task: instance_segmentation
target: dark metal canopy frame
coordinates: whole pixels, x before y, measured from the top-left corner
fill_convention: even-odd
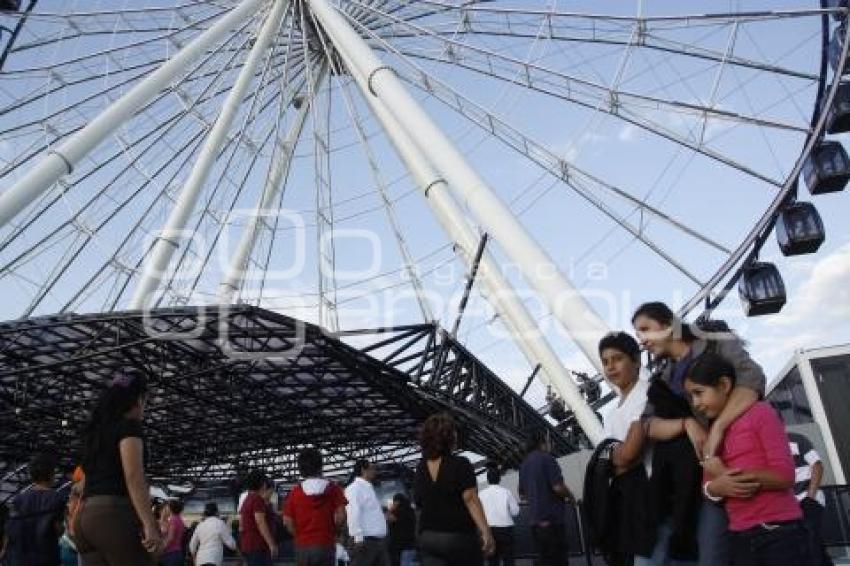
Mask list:
[[[555,456],[570,453],[577,447],[474,356],[433,323],[348,332],[333,337],[315,325],[252,306],[227,307],[191,307],[86,315],[55,315],[0,323],[0,481],[7,497],[25,483],[25,464],[33,453],[47,449],[59,455],[64,464],[73,464],[79,456],[82,429],[96,397],[120,369],[130,366],[144,369],[151,383],[145,417],[147,471],[154,483],[198,484],[235,478],[250,467],[260,467],[280,481],[296,480],[295,455],[307,444],[323,450],[328,476],[347,474],[354,458],[366,457],[378,462],[412,462],[418,459],[417,429],[429,414],[449,410],[459,423],[459,448],[514,467],[521,461],[524,440],[530,432],[549,435]]]

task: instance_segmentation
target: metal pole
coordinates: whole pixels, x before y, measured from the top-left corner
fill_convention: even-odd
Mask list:
[[[168,61],[112,104],[82,129],[57,147],[49,151],[46,156],[13,185],[0,194],[0,228],[5,225],[63,176],[71,173],[74,166],[109,136],[117,130],[213,44],[244,20],[254,15],[259,6],[268,0],[244,0],[243,2],[178,52]]]
[[[452,338],[456,338],[457,334],[462,318],[465,309],[468,301],[469,295],[474,284],[482,256],[485,250],[488,236],[485,232],[481,238],[480,242],[470,269],[469,278],[460,303],[458,309],[458,313],[451,332]]]
[[[252,81],[257,67],[277,34],[282,19],[290,0],[275,0],[273,5],[234,85],[221,107],[221,111],[202,148],[190,174],[164,227],[157,236],[150,254],[144,263],[142,275],[130,303],[131,310],[143,308],[156,290],[169,264],[173,254],[180,246],[180,234],[183,230],[195,205],[210,171],[216,160],[234,119],[240,107],[240,103]]]
[[[389,67],[383,64],[366,42],[326,0],[307,0],[313,12],[338,50],[366,80],[367,98],[378,98],[384,103],[402,127],[474,213],[486,231],[497,240],[510,259],[518,265],[524,276],[542,296],[555,316],[563,325],[590,362],[601,372],[602,368],[597,353],[598,342],[609,329],[605,323],[561,272],[510,211],[466,161],[461,153],[411,96]],[[572,397],[571,407],[583,401]]]
[[[534,318],[512,288],[492,256],[485,251],[482,255],[478,273],[478,277],[485,290],[485,296],[510,331],[514,340],[532,366],[542,365],[544,383],[551,385],[573,410],[580,425],[592,443],[597,444],[605,437],[597,416],[586,403],[571,376],[536,324]],[[473,252],[478,244],[478,235],[448,190],[447,183],[438,174],[411,138],[379,99],[369,95],[366,91],[366,79],[358,73],[351,72],[364,92],[364,96],[372,111],[382,125],[390,140],[426,198],[427,203],[449,237],[462,251],[461,256],[468,266],[472,265]],[[344,56],[347,67],[352,68]]]
[[[310,109],[310,102],[303,101],[283,143],[277,146],[270,172],[266,180],[262,194],[256,208],[243,232],[239,243],[219,287],[219,304],[231,304],[234,295],[241,285],[245,275],[245,269],[250,253],[256,242],[259,224],[264,215],[273,212],[274,203],[281,190],[281,182],[287,177],[296,145],[300,137]],[[323,63],[314,80],[314,86],[308,92],[317,90],[327,71],[327,63]]]

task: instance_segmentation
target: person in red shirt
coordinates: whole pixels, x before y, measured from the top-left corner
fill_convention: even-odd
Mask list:
[[[721,463],[705,464],[704,496],[716,501],[723,500],[729,521],[733,565],[771,566],[777,564],[792,566],[810,565],[807,533],[802,520],[802,512],[793,492],[795,471],[786,433],[779,417],[769,404],[759,400],[734,420],[725,432],[719,455]],[[724,409],[735,386],[736,371],[732,365],[716,353],[706,352],[693,362],[684,381],[684,386],[691,398],[694,408],[710,420],[715,419]],[[711,468],[722,468],[720,473],[712,472]]]
[[[246,485],[249,491],[239,510],[240,516],[240,548],[247,566],[272,566],[272,560],[278,553],[278,547],[272,533],[270,517],[267,516],[267,500],[273,488],[273,484],[262,472],[254,471],[247,476]]]
[[[348,502],[342,489],[332,482],[321,477],[322,469],[322,455],[317,449],[309,448],[302,451],[298,457],[298,465],[303,481],[292,489],[285,502],[283,514],[284,523],[295,539],[295,557],[297,566],[334,566],[336,557],[336,530],[345,523],[345,507]]]

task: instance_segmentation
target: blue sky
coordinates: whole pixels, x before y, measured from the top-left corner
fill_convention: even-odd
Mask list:
[[[395,38],[391,45],[408,53],[406,60],[382,53],[486,181],[613,328],[627,327],[632,310],[644,300],[666,300],[675,308],[693,294],[698,286],[567,186],[467,118],[424,92],[416,67],[549,153],[673,216],[726,248],[734,248],[762,213],[777,188],[739,167],[782,183],[799,154],[804,134],[654,106],[648,98],[702,106],[802,128],[808,125],[815,93],[815,82],[652,49],[548,39],[538,16],[520,21],[532,36],[519,40],[471,34]],[[383,184],[406,247],[415,259],[439,320],[450,327],[464,282],[464,269],[348,77],[331,78],[330,163],[340,324],[344,329],[421,321],[379,186]],[[111,212],[118,212],[71,263],[34,312],[44,314],[60,309],[113,254],[132,267],[171,209],[166,193],[177,195],[192,166],[191,154],[178,151],[201,127],[199,116],[214,120],[221,97],[203,104],[145,151],[149,141],[122,146],[181,109],[182,101],[172,93],[109,137],[69,179],[72,189],[0,256],[2,264],[46,235],[50,237],[41,254],[0,278],[0,292],[21,299],[3,302],[4,318],[16,317],[58,265],[80,246],[80,231],[56,229],[93,197],[97,200],[83,212],[84,224],[94,225]],[[761,257],[780,265],[790,301],[780,315],[761,319],[744,319],[734,292],[719,311],[749,340],[754,355],[772,376],[797,348],[850,342],[850,232],[848,195],[840,193],[813,198],[827,226],[827,241],[817,255],[783,259],[771,238]],[[0,107],[7,108],[31,89],[47,89],[48,95],[37,103],[0,115],[0,131],[46,116],[59,107],[119,83],[121,67],[168,55],[176,48],[166,41],[93,59],[85,66],[64,67],[60,62],[155,34],[143,33],[70,40],[62,19],[42,18],[26,29],[22,41],[64,38],[10,57],[6,72],[34,65],[52,66],[53,78],[44,72],[0,74]],[[309,320],[318,321],[315,134],[326,106],[318,104],[298,147],[282,203],[287,210],[274,234],[261,238],[243,297],[251,301],[264,283],[263,305]],[[197,287],[189,275],[176,285],[190,303],[214,301],[217,283],[244,225],[244,216],[226,214],[253,206],[271,158],[271,145],[263,145],[253,167],[254,150],[241,144],[232,155],[226,151],[213,170],[192,220],[198,223],[186,260],[203,266]],[[765,22],[651,23],[649,40],[743,58],[811,74],[819,70],[820,18],[802,17]],[[640,213],[594,185],[586,190],[603,199],[612,214],[624,217],[699,280],[708,279],[724,254]],[[505,335],[484,300],[475,293],[461,327],[460,338],[514,386],[532,370]],[[563,2],[535,1],[534,6],[586,13],[608,10],[634,15],[641,6],[645,15],[812,8],[813,1],[764,1],[728,2]],[[29,144],[56,143],[56,134],[86,123],[127,87],[120,87],[49,121],[0,138],[0,170],[25,153]],[[494,242],[490,247],[567,366],[580,371],[590,367]],[[250,104],[244,104],[235,121],[255,143],[292,123],[291,107],[276,131],[274,105],[251,118]],[[97,311],[114,298],[120,274],[101,277],[69,308],[78,312]],[[545,96],[468,70],[495,61],[504,80],[532,69]],[[39,10],[63,12],[140,6],[127,2],[43,2]],[[605,112],[606,90],[619,92],[621,108],[648,130]],[[56,76],[64,80],[106,70],[112,72],[85,87],[57,87]],[[610,39],[628,41],[635,27],[608,22],[597,30]],[[563,18],[561,32],[587,35],[587,20]],[[195,73],[226,70],[227,53],[214,56]],[[695,145],[701,138],[708,156],[658,135],[661,130]],[[441,17],[420,22],[430,30],[445,31],[458,22]],[[347,95],[369,140],[367,148],[358,142]],[[204,81],[178,83],[190,99],[202,95]],[[34,160],[0,178],[0,191],[8,187]],[[105,17],[77,23],[107,30],[116,23]],[[173,27],[179,20],[168,13],[149,20]],[[220,72],[218,85],[232,84],[238,70]],[[21,229],[21,219],[0,233],[0,241]],[[116,164],[91,172],[118,150]],[[471,25],[490,26],[490,16],[483,15]],[[594,102],[587,109],[564,97]],[[534,385],[532,399],[542,399],[542,386]],[[230,45],[243,45],[247,36],[237,34]],[[529,7],[530,2],[501,2],[505,6]],[[213,215],[197,213],[204,202]],[[372,153],[378,174],[370,166],[367,153]],[[129,162],[135,166],[112,179]],[[433,61],[453,58],[460,65]],[[390,31],[412,31],[401,24]]]

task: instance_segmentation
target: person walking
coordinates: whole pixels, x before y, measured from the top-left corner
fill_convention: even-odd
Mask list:
[[[795,464],[795,481],[794,490],[803,512],[803,518],[809,532],[810,550],[813,561],[813,566],[833,566],[833,561],[826,551],[821,537],[822,523],[826,502],[824,493],[820,488],[824,472],[824,468],[820,456],[808,438],[798,433],[788,433],[791,453]]]
[[[519,475],[519,497],[528,502],[529,518],[532,528],[532,534],[538,555],[537,564],[548,566],[564,566],[568,564],[568,556],[569,550],[565,527],[567,504],[573,504],[575,500],[565,483],[559,465],[550,452],[550,445],[544,436],[532,436],[527,445],[527,455],[521,465]]]
[[[65,498],[53,489],[56,467],[56,458],[50,454],[42,453],[33,457],[29,465],[30,478],[32,482],[31,487],[13,498],[6,534],[8,540],[6,556],[6,565],[11,566],[58,566],[60,562],[60,548],[59,541],[64,529]]]
[[[416,556],[416,517],[409,498],[400,492],[394,495],[387,513],[389,548],[391,562],[393,566],[413,566]]]
[[[277,544],[272,533],[271,522],[268,513],[267,499],[271,483],[264,473],[254,469],[248,476],[246,481],[248,492],[239,510],[240,516],[240,548],[247,566],[271,566],[273,557],[277,556],[278,550]]]
[[[419,527],[419,551],[423,566],[467,566],[482,563],[482,554],[489,556],[494,551],[495,543],[478,496],[476,479],[472,466],[467,458],[452,454],[457,447],[457,433],[454,421],[447,413],[439,413],[427,418],[420,431],[420,442],[423,457],[416,470],[414,480],[414,501],[421,511]]]
[[[642,422],[642,440],[653,442],[653,468],[651,481],[655,495],[659,521],[657,541],[652,558],[654,563],[663,563],[668,560],[695,561],[701,566],[726,566],[729,562],[730,547],[727,532],[727,517],[722,507],[703,498],[700,492],[701,465],[710,469],[719,468],[716,453],[728,426],[764,395],[766,380],[763,370],[750,356],[743,341],[721,321],[710,321],[701,326],[683,321],[663,302],[650,302],[640,305],[631,318],[640,344],[651,356],[654,369]],[[734,366],[737,376],[736,385],[722,413],[709,424],[690,404],[684,388],[684,379],[693,361],[705,352],[715,352]],[[690,444],[693,449],[689,454],[685,444]]]
[[[189,551],[195,566],[222,566],[224,558],[224,548],[226,547],[238,554],[238,548],[229,528],[224,521],[218,517],[218,506],[214,501],[205,505],[203,520],[196,526],[189,543]]]
[[[348,502],[342,489],[334,483],[322,477],[323,461],[321,453],[316,448],[306,448],[298,456],[299,470],[303,480],[291,490],[285,502],[283,514],[286,527],[294,537],[295,545],[295,558],[298,566],[334,566],[336,559],[336,532],[345,522],[345,507]]]
[[[154,555],[162,549],[162,538],[152,511],[148,485],[145,477],[144,436],[142,425],[147,395],[147,381],[144,374],[137,370],[127,370],[114,378],[98,400],[85,431],[82,469],[85,476],[82,500],[74,521],[74,538],[84,566],[149,566],[155,563]]]
[[[376,468],[367,460],[356,460],[354,467],[354,479],[345,490],[345,496],[348,501],[346,511],[348,530],[352,543],[349,553],[351,560],[351,566],[390,566],[387,545],[387,522],[373,486],[376,475]]]
[[[181,515],[183,508],[182,502],[173,499],[166,502],[167,514],[167,519],[163,534],[163,552],[160,558],[159,562],[161,566],[182,566],[185,560],[184,555],[183,543],[186,527]]]
[[[492,465],[487,468],[488,487],[479,492],[479,496],[487,521],[491,528],[495,544],[495,551],[488,559],[488,565],[493,566],[514,566],[514,519],[519,513],[519,505],[513,494],[507,489],[500,485],[501,473],[497,466]]]

